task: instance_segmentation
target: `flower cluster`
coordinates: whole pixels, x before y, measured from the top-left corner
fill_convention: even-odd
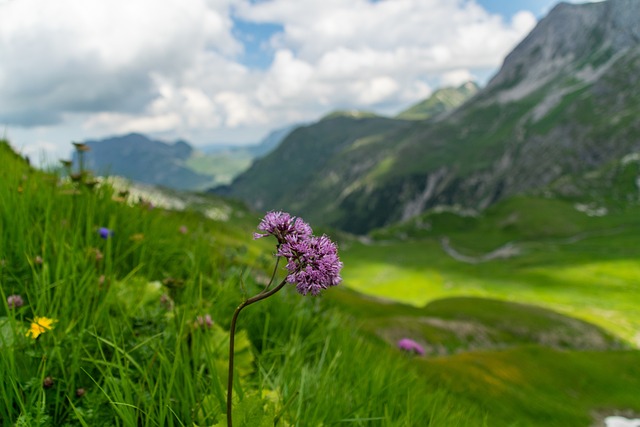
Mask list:
[[[311,237],[312,233],[311,227],[305,222],[298,218],[292,216],[285,212],[273,211],[267,213],[258,226],[258,229],[265,232],[264,234],[254,233],[254,239],[265,237],[270,235],[276,237],[279,245],[285,243],[288,239],[305,239]]]
[[[424,355],[425,351],[423,347],[415,341],[408,338],[404,338],[399,340],[397,344],[398,348],[406,352],[420,355]]]
[[[307,223],[284,212],[268,212],[257,228],[266,233],[264,234],[255,233],[254,238],[273,236],[278,240],[278,250],[276,255],[283,257],[288,261],[286,267],[289,273],[286,279],[288,283],[295,284],[298,292],[303,295],[311,294],[316,296],[324,289],[337,285],[341,282],[340,272],[343,265],[338,256],[336,244],[325,235],[319,237],[312,235],[312,229]]]

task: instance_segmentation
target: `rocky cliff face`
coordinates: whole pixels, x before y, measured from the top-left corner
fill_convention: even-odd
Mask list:
[[[554,79],[560,74],[574,74],[578,80],[589,83],[597,80],[608,67],[614,63],[617,57],[638,46],[640,42],[640,26],[637,21],[640,14],[640,3],[635,0],[611,0],[604,2],[578,5],[562,3],[556,6],[516,48],[506,58],[500,71],[488,84],[485,93],[497,93],[500,101],[515,101],[525,97]]]
[[[288,188],[288,192],[273,203],[264,203],[261,208],[289,209],[315,222],[322,222],[358,233],[405,219],[440,205],[480,210],[505,197],[546,187],[567,175],[578,176],[640,150],[640,27],[637,23],[640,12],[640,0],[609,0],[605,2],[578,5],[560,4],[551,11],[505,60],[502,68],[482,91],[443,119],[420,121],[375,133],[350,135],[350,140],[323,155],[309,170],[314,171]],[[248,175],[242,178],[252,182],[252,192],[260,193],[260,177]],[[307,136],[313,139],[326,130],[316,129]],[[281,163],[280,174],[287,176],[287,163]],[[251,202],[251,194],[245,193],[240,196]],[[238,187],[249,188],[246,181]]]

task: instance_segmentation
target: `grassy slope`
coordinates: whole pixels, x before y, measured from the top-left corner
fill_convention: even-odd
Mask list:
[[[247,150],[238,150],[209,154],[201,154],[193,156],[185,162],[185,166],[198,173],[211,176],[211,181],[200,188],[202,190],[213,187],[218,185],[229,184],[235,177],[249,168],[253,160],[253,155]]]
[[[258,219],[235,205],[231,222],[209,221],[196,212],[178,213],[112,202],[109,189],[73,196],[47,176],[30,170],[0,144],[0,201],[0,260],[0,288],[3,294],[21,293],[27,304],[17,311],[0,304],[0,376],[0,420],[25,425],[213,425],[222,418],[226,330],[231,312],[241,298],[240,279],[251,294],[272,263],[270,242],[251,242],[251,231]],[[520,306],[495,306],[496,301],[443,300],[427,308],[378,303],[339,289],[329,290],[321,299],[301,298],[289,289],[269,301],[250,307],[239,319],[247,334],[239,337],[237,425],[273,425],[274,416],[282,420],[280,425],[465,426],[538,425],[552,419],[570,425],[588,425],[589,410],[595,407],[640,409],[632,390],[638,390],[640,358],[635,351],[585,353],[572,350],[578,342],[562,342],[562,352],[543,346],[538,323],[576,326],[573,322],[533,307],[525,310],[531,315],[519,320],[531,333],[501,327],[523,311]],[[344,247],[346,284],[357,285],[357,271],[364,280],[384,281],[384,270],[394,258],[405,271],[393,270],[387,278],[399,286],[394,274],[414,274],[414,284],[423,284],[426,267],[433,278],[455,273],[467,278],[490,270],[467,271],[441,255],[434,241]],[[397,335],[375,335],[382,323],[396,327],[395,334],[428,332],[431,341],[446,347],[448,354],[475,346],[476,351],[432,359],[407,359],[389,344]],[[493,330],[488,341],[474,341],[438,327],[410,328],[414,316],[478,323]],[[34,341],[23,336],[31,318],[44,315],[58,319],[55,328]],[[209,313],[217,325],[209,329],[193,325],[197,317]],[[112,238],[103,242],[96,234],[97,227],[106,225],[116,231]],[[606,347],[616,347],[616,340],[605,332],[579,324],[603,337]],[[162,293],[172,296],[176,308],[169,311],[158,302]],[[54,387],[42,388],[44,377],[53,376]],[[434,297],[456,294],[445,286]],[[451,236],[454,246],[466,242],[462,236]],[[78,386],[87,389],[84,397],[75,396]],[[499,343],[510,343],[509,350],[497,351]],[[185,236],[177,231],[182,224],[190,229]],[[95,248],[104,254],[103,260],[95,260]],[[34,263],[35,255],[43,256],[43,265]],[[513,265],[505,273],[519,270]]]
[[[450,213],[431,214],[399,226],[374,232],[378,240],[368,244],[349,242],[342,245],[345,285],[386,301],[363,299],[353,292],[333,293],[337,304],[347,306],[363,323],[363,328],[383,341],[392,342],[404,334],[420,342],[437,358],[419,359],[419,365],[433,386],[447,389],[456,395],[456,404],[487,411],[486,422],[490,426],[533,425],[589,425],[593,411],[640,408],[638,364],[640,356],[637,350],[619,350],[637,346],[640,321],[638,284],[640,280],[640,208],[629,205],[603,217],[590,217],[575,210],[570,202],[522,197],[508,200],[496,205],[481,218],[462,218]],[[508,242],[513,242],[524,251],[514,258],[471,264],[456,261],[443,251],[439,239],[447,235],[457,250],[469,256],[478,256]],[[533,304],[598,325],[597,329],[582,329],[588,325],[533,306],[523,306],[519,303]]]
[[[457,87],[447,87],[436,91],[428,98],[414,105],[398,114],[396,118],[411,120],[423,120],[453,109],[464,103],[469,98],[478,92],[479,88],[474,82],[469,82]]]
[[[384,240],[374,245],[355,243],[344,251],[345,265],[345,278],[347,285],[362,292],[383,296],[418,305],[443,297],[458,295],[484,296],[543,305],[598,324],[628,340],[633,340],[640,326],[640,314],[636,308],[638,301],[637,285],[640,281],[640,265],[637,260],[640,255],[640,208],[632,205],[603,217],[590,217],[574,209],[571,203],[558,200],[515,198],[496,205],[480,219],[462,219],[448,213],[428,215],[393,229],[381,230],[375,235]],[[509,242],[514,243],[522,252],[520,256],[475,264],[456,261],[442,250],[440,239],[448,235],[452,246],[467,256],[479,256]],[[405,240],[391,239],[395,236],[413,236],[418,238]]]
[[[273,243],[250,239],[258,218],[234,205],[231,222],[210,221],[197,212],[167,212],[141,204],[129,206],[114,200],[108,186],[94,192],[83,189],[78,193],[69,185],[58,185],[56,178],[32,170],[0,142],[0,261],[0,348],[0,424],[39,426],[145,426],[214,425],[223,419],[224,406],[227,330],[231,314],[245,293],[255,294],[272,263]],[[476,425],[465,408],[448,406],[447,390],[433,390],[395,349],[370,340],[357,330],[342,327],[348,320],[340,313],[326,308],[320,299],[302,298],[289,288],[268,301],[253,306],[240,316],[240,333],[237,338],[236,426],[273,425],[276,417],[282,425],[413,425],[434,413],[448,425]],[[24,335],[36,315],[57,319],[54,328],[34,340]],[[7,307],[6,296],[20,293],[26,304],[17,310]],[[105,225],[115,231],[108,240],[101,240],[96,230]],[[209,313],[213,326],[200,325],[197,319]],[[160,301],[166,294],[175,305],[171,310]],[[43,386],[47,377],[53,378],[53,385]],[[185,235],[178,231],[183,224],[189,229]]]

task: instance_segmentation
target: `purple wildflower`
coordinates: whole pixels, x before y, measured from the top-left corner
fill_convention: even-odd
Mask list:
[[[254,239],[265,237],[271,235],[277,238],[279,244],[283,244],[288,236],[295,236],[301,239],[309,238],[312,233],[311,227],[305,222],[299,218],[293,217],[288,213],[279,211],[272,211],[267,213],[260,223],[257,228],[266,233],[254,233]]]
[[[399,340],[397,344],[398,348],[409,353],[419,354],[420,355],[424,355],[425,351],[423,347],[415,341],[408,338],[404,338]]]
[[[103,239],[106,239],[113,235],[113,231],[105,227],[100,227],[98,231],[99,236]]]
[[[181,225],[179,228],[179,232],[182,234],[187,234],[188,230],[188,229],[185,225]]]
[[[9,308],[9,309],[18,308],[24,305],[24,301],[20,295],[14,294],[16,295],[10,295],[7,299],[7,304]]]
[[[319,237],[313,236],[301,239],[294,236],[289,236],[279,249],[277,255],[285,257],[288,262],[286,267],[289,272],[287,282],[296,284],[297,291],[303,295],[311,294],[315,296],[328,287],[338,285],[341,281],[340,272],[343,265],[340,261],[337,252],[337,245],[324,235]]]

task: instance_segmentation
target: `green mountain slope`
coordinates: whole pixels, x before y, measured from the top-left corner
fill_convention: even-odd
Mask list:
[[[414,105],[398,114],[395,118],[411,120],[423,120],[454,109],[462,104],[478,92],[479,88],[475,82],[468,82],[456,87],[448,87],[436,90],[430,97]]]
[[[336,156],[341,156],[358,144],[367,143],[369,134],[373,138],[406,128],[410,122],[381,117],[341,112],[331,114],[326,118],[314,124],[297,128],[287,137],[275,151],[255,162],[249,170],[236,178],[230,187],[216,189],[216,192],[241,198],[257,209],[286,209],[297,212],[312,203],[325,203],[332,196],[318,191],[317,187],[309,186],[309,182],[324,181],[332,181],[337,177],[323,173],[328,169]],[[368,158],[367,163],[376,163],[376,158]],[[315,221],[316,215],[310,215],[309,220]]]

